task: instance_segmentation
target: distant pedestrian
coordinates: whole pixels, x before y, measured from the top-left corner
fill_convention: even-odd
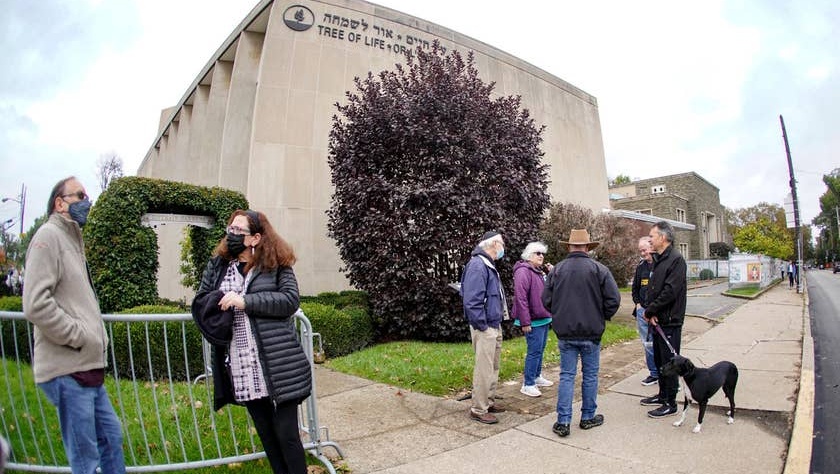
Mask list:
[[[568,245],[569,253],[565,259],[555,265],[554,269],[550,272],[541,298],[544,305],[552,313],[552,327],[557,336],[560,355],[560,382],[558,388],[557,419],[552,428],[554,433],[562,437],[569,436],[572,416],[572,406],[578,358],[581,362],[582,382],[581,386],[582,396],[581,416],[579,426],[583,430],[603,425],[604,415],[596,414],[597,406],[598,376],[600,361],[600,344],[606,323],[618,310],[621,297],[616,283],[609,269],[589,256],[588,252],[598,246],[599,242],[591,242],[589,232],[584,229],[572,229],[568,241],[560,243]]]
[[[672,226],[663,220],[653,226],[649,233],[653,250],[653,266],[650,283],[647,290],[645,316],[653,331],[658,324],[667,339],[667,343],[657,331],[654,335],[654,356],[657,367],[661,369],[675,355],[670,351],[669,344],[679,353],[687,299],[687,266],[683,257],[674,246],[674,231]],[[659,418],[673,415],[677,413],[676,398],[678,387],[678,375],[665,376],[660,372],[658,394],[640,400],[641,405],[660,407],[648,412],[648,417]]]
[[[499,273],[494,262],[504,256],[505,245],[501,235],[494,231],[489,231],[482,236],[481,240],[472,252],[471,258],[466,265],[462,276],[461,287],[465,317],[469,321],[471,338],[475,356],[472,393],[471,419],[486,424],[493,424],[499,422],[494,413],[500,413],[507,410],[495,404],[499,373],[502,339],[501,321],[507,317],[507,307]]]
[[[520,392],[527,396],[536,397],[541,395],[539,388],[552,386],[553,382],[542,377],[541,372],[544,353],[547,341],[547,337],[551,322],[551,314],[541,303],[541,295],[545,285],[546,274],[553,266],[544,264],[544,259],[548,248],[543,242],[531,242],[526,246],[521,255],[521,260],[516,263],[513,270],[514,284],[514,300],[512,310],[512,316],[515,320],[514,325],[520,327],[525,335],[527,349],[524,365],[524,380]]]
[[[108,338],[95,292],[90,280],[81,229],[85,225],[91,204],[83,186],[75,177],[69,177],[55,184],[48,201],[48,220],[34,233],[26,254],[27,287],[23,295],[23,307],[26,318],[34,324],[34,344],[33,369],[35,382],[58,411],[60,429],[65,452],[73,474],[93,474],[98,468],[106,474],[125,473],[122,428],[104,386]]]
[[[796,267],[794,262],[790,261],[788,266],[788,270],[789,288],[793,288],[794,286],[794,282]]]
[[[653,334],[649,332],[649,326],[644,316],[645,312],[645,301],[653,264],[650,237],[646,236],[639,239],[638,248],[641,258],[636,268],[631,288],[634,305],[633,315],[636,320],[638,333],[643,346],[646,365],[650,374],[640,383],[645,386],[649,386],[658,383],[659,372],[655,362],[653,350]]]

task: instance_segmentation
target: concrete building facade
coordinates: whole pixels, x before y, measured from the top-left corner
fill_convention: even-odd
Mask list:
[[[362,0],[262,0],[218,48],[176,105],[162,112],[158,133],[139,169],[137,175],[234,189],[245,194],[253,208],[264,211],[280,233],[293,244],[299,259],[295,269],[303,295],[348,287],[334,241],[327,236],[327,214],[332,192],[328,155],[328,138],[336,103],[344,102],[346,90],[355,90],[353,79],[388,69],[404,61],[404,51],[418,47],[429,48],[434,40],[463,54],[473,50],[482,81],[496,83],[496,95],[519,95],[537,125],[547,126],[543,135],[544,160],[550,167],[550,192],[552,199],[572,202],[597,210],[608,206],[607,179],[597,99],[576,87],[502,51],[451,30]],[[190,297],[178,284],[180,228],[158,228],[160,251],[160,293],[169,298]]]
[[[709,244],[715,242],[727,242],[731,240],[727,235],[724,209],[720,202],[719,189],[694,172],[679,174],[635,181],[624,185],[609,186],[611,208],[660,217],[669,220],[693,225],[693,229],[676,226],[675,243],[687,259],[708,259],[710,255]]]

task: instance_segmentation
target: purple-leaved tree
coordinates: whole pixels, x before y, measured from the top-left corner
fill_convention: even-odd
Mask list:
[[[494,84],[481,81],[471,52],[465,59],[456,51],[447,52],[436,42],[429,49],[410,52],[404,65],[355,81],[356,91],[347,93],[344,104],[337,104],[329,144],[329,160],[334,188],[328,223],[329,234],[337,243],[345,271],[354,286],[367,292],[381,339],[468,340],[468,329],[462,313],[460,298],[448,289],[446,284],[459,281],[463,267],[482,234],[489,229],[501,231],[507,243],[507,256],[499,265],[504,282],[510,287],[512,265],[527,242],[536,238],[540,220],[549,203],[547,168],[541,161],[542,127],[537,127],[526,109],[520,109],[520,97],[493,97]]]

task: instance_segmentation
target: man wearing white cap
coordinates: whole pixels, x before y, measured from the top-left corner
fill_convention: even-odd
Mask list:
[[[482,236],[463,272],[461,286],[465,316],[469,323],[472,343],[475,354],[475,362],[473,376],[472,401],[470,416],[473,420],[486,424],[493,424],[499,421],[493,413],[505,412],[504,408],[496,406],[494,401],[498,380],[502,340],[501,321],[507,318],[507,307],[499,273],[493,262],[503,257],[505,245],[501,235],[494,231],[489,231]]]

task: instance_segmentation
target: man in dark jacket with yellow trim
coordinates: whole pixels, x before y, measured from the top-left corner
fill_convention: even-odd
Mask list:
[[[683,256],[674,247],[674,229],[667,221],[660,221],[653,226],[649,233],[653,250],[653,268],[646,296],[645,317],[653,330],[654,356],[657,367],[661,367],[673,358],[673,354],[665,341],[654,327],[658,325],[676,352],[680,350],[681,332],[686,310],[687,284],[686,280],[687,266]],[[677,411],[676,396],[678,389],[678,376],[665,376],[660,373],[658,395],[641,399],[641,405],[660,407],[648,412],[648,417],[659,418],[675,415]]]

